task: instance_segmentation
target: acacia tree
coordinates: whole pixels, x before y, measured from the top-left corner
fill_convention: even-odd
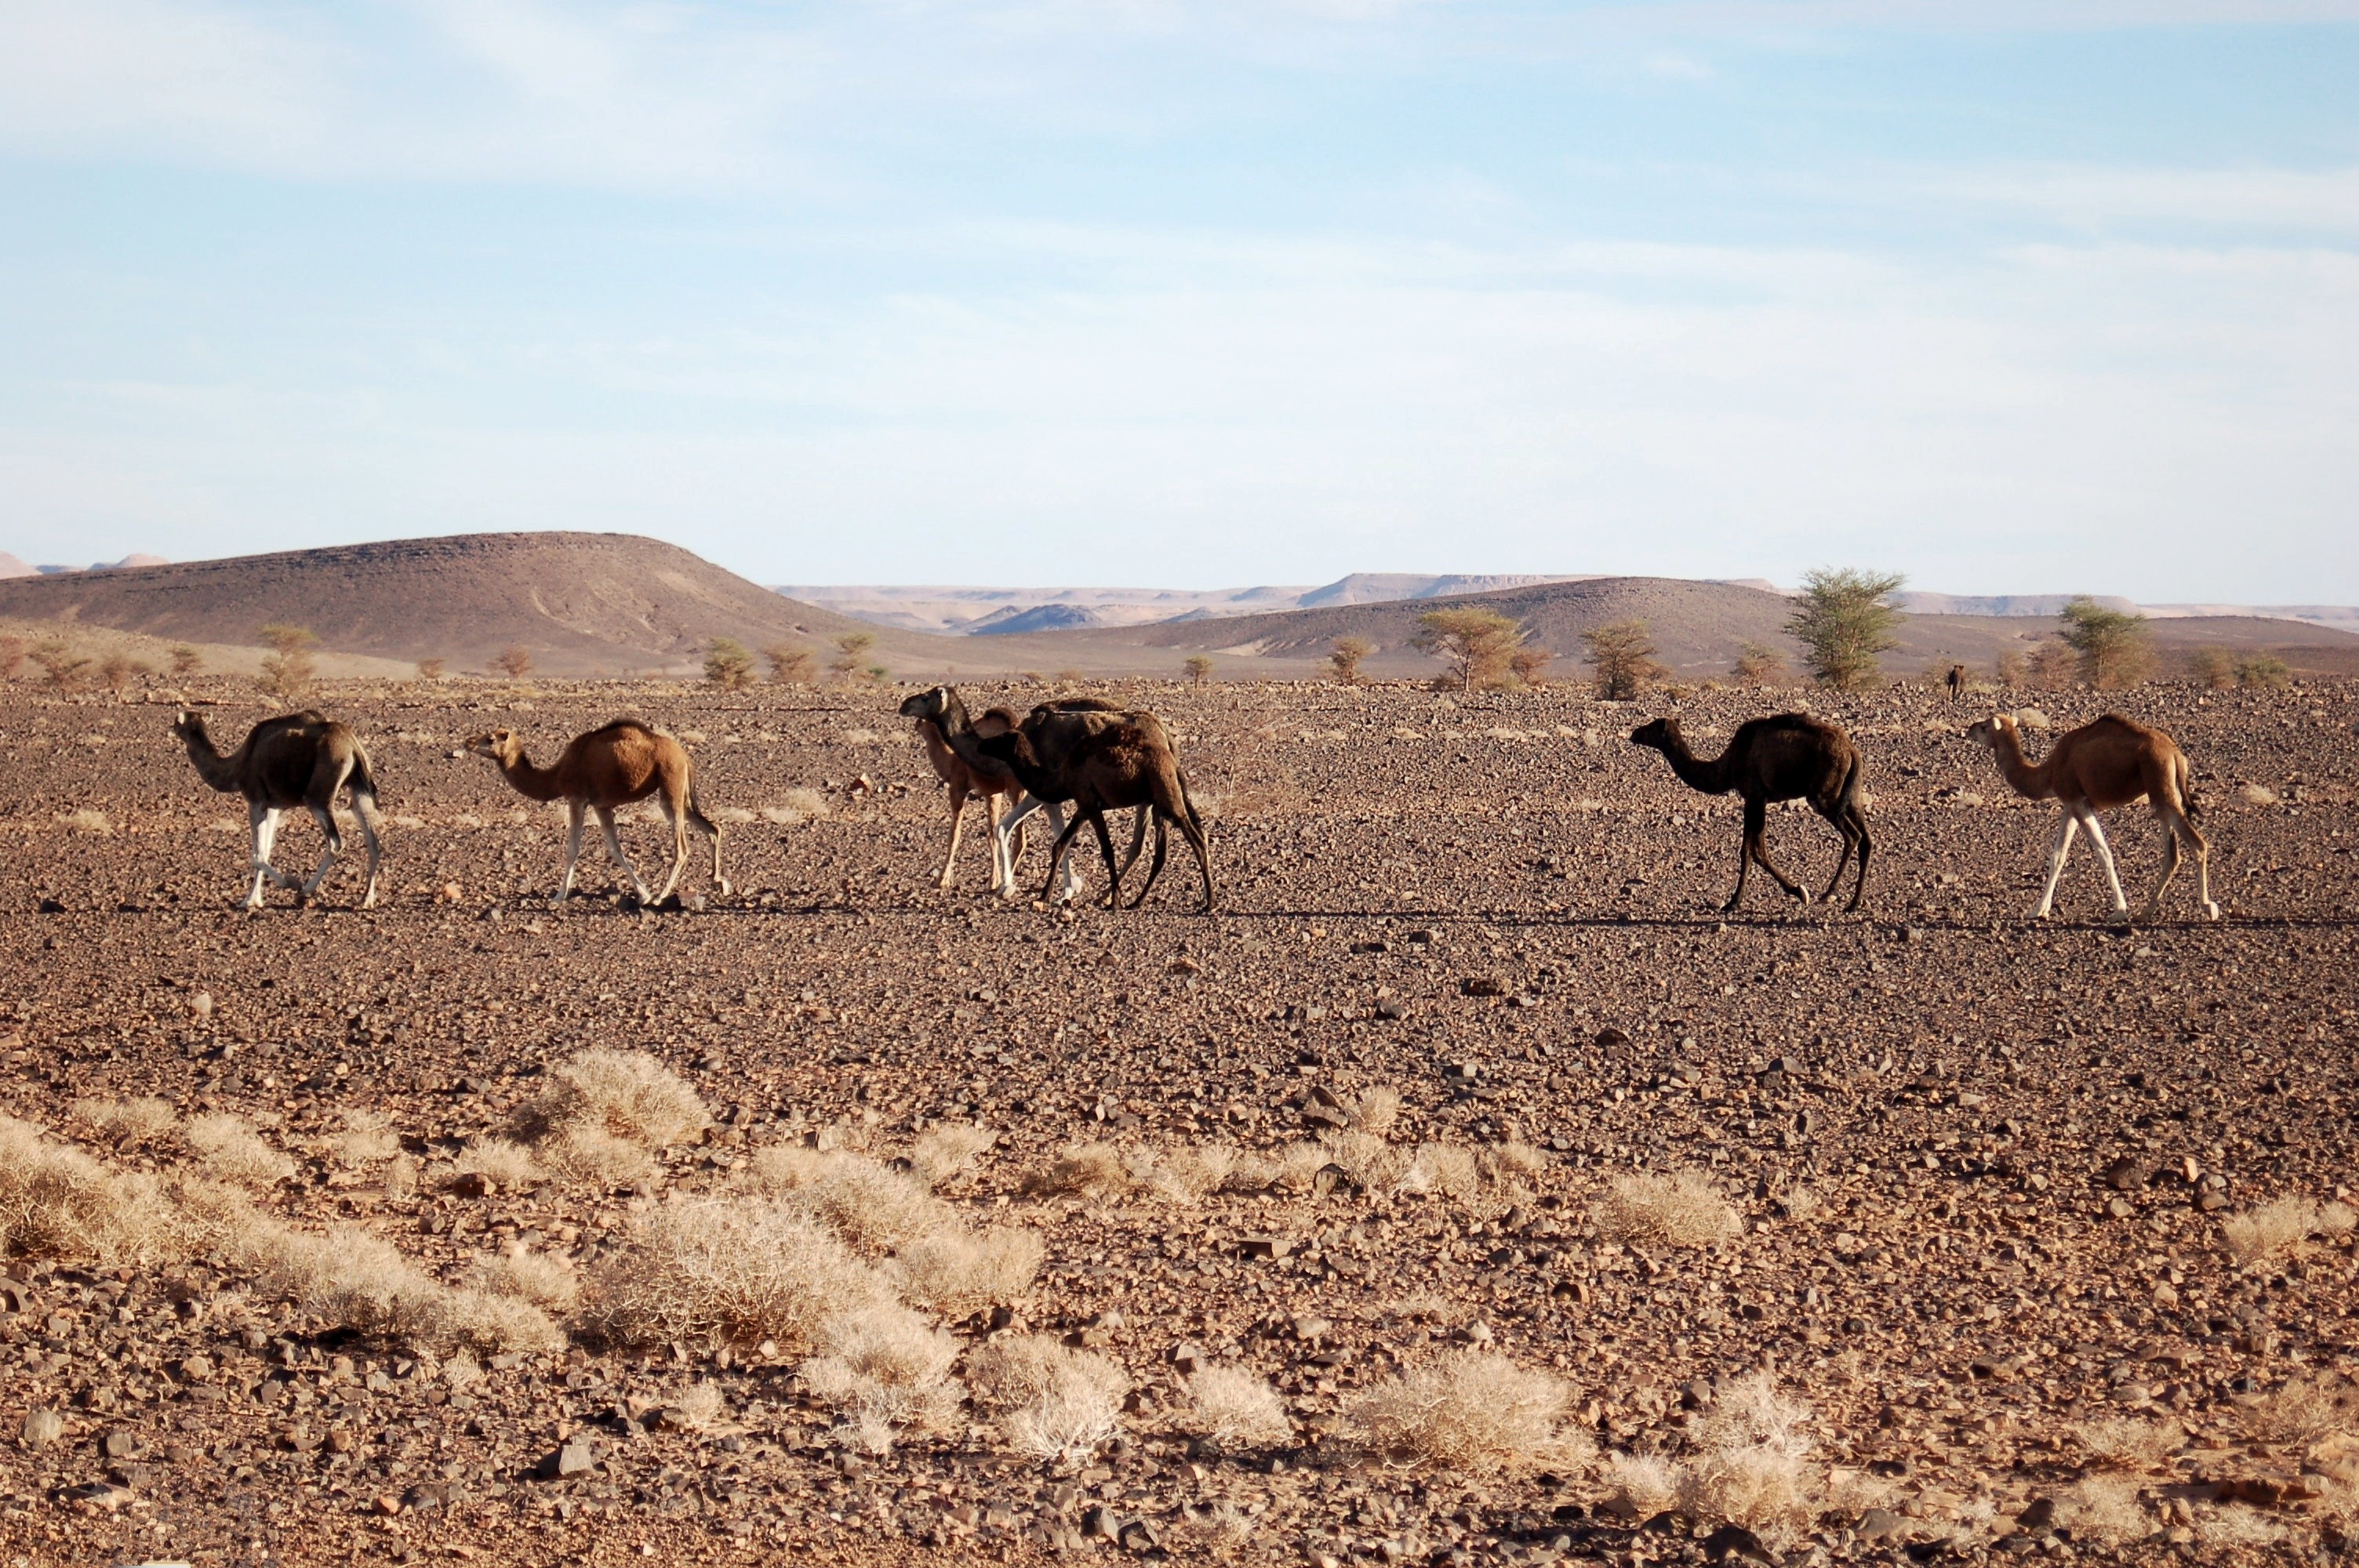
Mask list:
[[[755,668],[754,657],[743,643],[734,638],[714,637],[708,644],[703,665],[705,679],[724,690],[740,691],[753,683]]]
[[[830,663],[829,670],[842,683],[848,684],[867,667],[866,652],[875,643],[875,634],[865,632],[851,632],[834,638],[839,655]]]
[[[309,628],[288,623],[267,623],[259,629],[260,641],[273,651],[263,658],[257,686],[266,694],[286,698],[297,698],[309,691],[316,676],[316,665],[311,651],[319,640]]]
[[[1747,641],[1741,644],[1739,654],[1732,665],[1731,677],[1739,685],[1757,687],[1781,685],[1787,675],[1786,657],[1777,649],[1769,645]]]
[[[1632,619],[1609,623],[1582,633],[1597,697],[1608,700],[1625,701],[1636,698],[1647,684],[1658,680],[1669,672],[1655,658],[1657,651],[1645,621]]]
[[[2115,689],[2138,683],[2151,670],[2154,661],[2151,630],[2144,614],[2111,610],[2087,596],[2077,596],[2059,614],[2060,639],[2078,654],[2082,676],[2095,689]]]
[[[1201,687],[1208,684],[1213,672],[1215,663],[1210,656],[1199,654],[1190,655],[1183,663],[1183,670],[1190,684]]]
[[[810,685],[817,668],[816,655],[809,647],[799,644],[778,643],[764,649],[764,656],[770,667],[772,681],[784,685]]]
[[[1518,644],[1509,656],[1509,668],[1516,683],[1527,687],[1539,687],[1547,684],[1550,667],[1555,657],[1553,651],[1529,643]]]
[[[175,679],[187,679],[201,673],[203,666],[203,656],[196,647],[187,644],[176,644],[169,648],[168,654],[170,671]]]
[[[1465,607],[1429,611],[1419,617],[1420,630],[1412,640],[1412,647],[1443,659],[1451,667],[1438,685],[1462,690],[1493,689],[1513,683],[1512,657],[1523,641],[1523,633],[1513,620],[1487,608]]]
[[[1361,679],[1360,666],[1364,658],[1373,651],[1373,645],[1364,639],[1355,636],[1347,635],[1339,637],[1332,643],[1329,661],[1335,678],[1341,684],[1350,686],[1358,685]]]
[[[1853,568],[1814,568],[1807,574],[1794,611],[1783,628],[1804,648],[1806,665],[1819,684],[1840,690],[1857,690],[1875,683],[1882,676],[1876,656],[1897,646],[1895,633],[1903,613],[1886,600],[1905,583],[1905,575]]]
[[[88,656],[75,654],[68,645],[60,642],[46,642],[36,645],[29,651],[29,657],[43,670],[46,682],[57,691],[65,692],[74,690],[92,662]]]
[[[494,668],[512,679],[520,679],[530,672],[533,661],[530,650],[520,644],[512,643],[504,648],[491,662]]]
[[[416,661],[416,667],[420,679],[430,682],[439,682],[443,678],[447,662],[441,657],[429,657]]]
[[[145,667],[123,653],[109,653],[99,664],[100,679],[118,699],[122,697],[136,674],[145,673]]]
[[[26,645],[22,638],[13,635],[0,636],[0,680],[15,680],[19,674],[26,656]]]

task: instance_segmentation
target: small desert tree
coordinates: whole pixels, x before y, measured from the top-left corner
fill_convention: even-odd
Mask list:
[[[2080,664],[2079,655],[2061,640],[2050,638],[2038,643],[2025,661],[2026,681],[2033,689],[2065,690],[2071,687]]]
[[[288,623],[269,623],[260,627],[258,637],[271,652],[264,657],[257,687],[266,694],[284,698],[297,698],[310,690],[316,674],[316,665],[311,651],[317,644],[316,635],[308,628]]]
[[[703,665],[705,679],[726,691],[741,690],[752,684],[755,676],[755,662],[752,654],[742,643],[729,637],[714,637],[707,646]]]
[[[0,636],[0,680],[15,680],[20,673],[27,655],[26,644],[22,638],[12,635]]]
[[[1362,661],[1373,651],[1373,645],[1364,639],[1355,636],[1346,635],[1336,638],[1331,645],[1329,662],[1335,679],[1341,684],[1351,686],[1360,684]]]
[[[99,663],[99,677],[113,695],[120,698],[127,688],[134,676],[144,668],[125,654],[118,652],[106,654]]]
[[[2020,689],[2025,686],[2026,668],[2024,656],[2019,652],[2006,651],[1998,656],[1995,664],[1995,675],[1998,685],[2003,688],[2010,690]]]
[[[2079,656],[2082,676],[2095,689],[2117,689],[2138,683],[2150,671],[2154,659],[2150,628],[2144,614],[2110,610],[2086,595],[2072,599],[2060,613],[2060,637]]]
[[[816,655],[809,647],[799,644],[779,643],[764,649],[764,656],[769,665],[772,681],[783,685],[810,685],[817,668]]]
[[[1739,653],[1731,668],[1731,679],[1740,686],[1759,687],[1782,684],[1788,674],[1785,657],[1777,649],[1763,643],[1746,642],[1741,644]]]
[[[1509,657],[1510,672],[1517,684],[1527,687],[1538,687],[1546,685],[1555,655],[1551,650],[1527,643],[1516,647]]]
[[[176,644],[169,648],[168,654],[171,675],[177,679],[188,679],[202,673],[204,661],[201,653],[196,647],[187,644]]]
[[[492,661],[493,668],[512,679],[521,679],[531,671],[533,661],[531,651],[523,645],[512,643],[504,648]]]
[[[2248,655],[2237,663],[2235,669],[2236,684],[2242,687],[2263,689],[2281,688],[2290,683],[2291,670],[2282,658],[2266,652],[2258,652]]]
[[[2228,649],[2216,645],[2201,645],[2189,651],[2186,659],[2187,674],[2199,685],[2213,690],[2225,689],[2234,685],[2236,659]]]
[[[429,657],[417,661],[416,667],[420,679],[429,682],[439,682],[443,678],[446,667],[446,661],[439,657]]]
[[[1433,610],[1419,616],[1419,629],[1411,644],[1421,652],[1442,658],[1450,667],[1440,685],[1462,690],[1493,689],[1511,684],[1513,654],[1522,644],[1523,633],[1513,620],[1487,608],[1465,607]]]
[[[1607,700],[1625,701],[1636,698],[1649,683],[1658,680],[1669,672],[1655,658],[1657,651],[1644,621],[1625,619],[1581,633],[1597,696]]]
[[[863,673],[867,665],[866,653],[875,642],[875,634],[865,632],[851,632],[833,639],[839,655],[829,663],[829,670],[841,683],[849,684],[854,676]]]
[[[1842,690],[1857,690],[1875,683],[1881,676],[1877,655],[1898,645],[1894,634],[1903,613],[1886,600],[1906,582],[1904,575],[1850,568],[1815,568],[1805,575],[1804,585],[1784,630],[1803,647],[1806,666],[1821,685]]]
[[[1208,655],[1200,654],[1190,655],[1183,663],[1183,670],[1190,684],[1200,687],[1206,686],[1210,682],[1214,667],[1213,660]]]
[[[46,683],[60,692],[72,691],[77,687],[92,662],[89,657],[76,654],[62,642],[45,642],[32,646],[28,656],[43,671]]]

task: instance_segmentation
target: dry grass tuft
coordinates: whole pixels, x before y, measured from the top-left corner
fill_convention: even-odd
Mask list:
[[[212,1175],[246,1186],[270,1186],[293,1175],[296,1164],[289,1157],[268,1144],[243,1119],[224,1113],[196,1118],[185,1126],[182,1137]]]
[[[2285,1541],[2288,1534],[2287,1526],[2256,1510],[2237,1504],[2199,1513],[2193,1527],[2199,1547],[2222,1554],[2272,1548]]]
[[[888,1275],[898,1282],[902,1295],[912,1303],[951,1317],[960,1317],[1020,1298],[1030,1289],[1045,1256],[1045,1245],[1036,1232],[1018,1228],[995,1228],[977,1235],[959,1230],[941,1230],[908,1242],[886,1266]]]
[[[1181,1424],[1222,1449],[1274,1445],[1289,1441],[1294,1433],[1279,1395],[1265,1379],[1248,1369],[1232,1365],[1203,1368],[1185,1381],[1190,1404]]]
[[[916,1173],[929,1185],[939,1185],[970,1170],[994,1144],[996,1135],[988,1130],[964,1123],[939,1123],[923,1133],[912,1143],[909,1158]]]
[[[1462,1200],[1479,1194],[1484,1184],[1478,1161],[1470,1150],[1452,1144],[1428,1142],[1419,1145],[1410,1163],[1398,1176],[1397,1184],[1403,1191],[1429,1193]]]
[[[92,836],[111,836],[114,831],[114,825],[104,812],[89,808],[81,808],[70,813],[58,814],[56,820],[69,831]]]
[[[1704,1246],[1734,1239],[1741,1231],[1737,1215],[1707,1174],[1690,1169],[1667,1177],[1646,1173],[1632,1173],[1614,1177],[1594,1204],[1596,1222],[1604,1237],[1618,1241],[1687,1247]]]
[[[472,1263],[466,1281],[471,1288],[485,1292],[518,1298],[552,1312],[570,1312],[578,1303],[581,1292],[580,1274],[570,1260],[546,1253],[534,1253],[518,1241],[499,1253],[481,1256]]]
[[[391,1130],[388,1120],[382,1113],[364,1108],[349,1108],[344,1113],[346,1130],[332,1141],[332,1148],[339,1162],[347,1166],[358,1166],[391,1160],[402,1152],[399,1139]]]
[[[154,1096],[125,1098],[84,1098],[75,1100],[71,1108],[73,1115],[115,1143],[133,1143],[159,1139],[178,1127],[178,1114],[169,1103]]]
[[[2071,1531],[2073,1541],[2112,1550],[2151,1534],[2156,1522],[2140,1502],[2136,1483],[2120,1476],[2093,1476],[2084,1478],[2056,1495],[2055,1523]]]
[[[959,1352],[957,1342],[898,1304],[881,1304],[839,1314],[826,1320],[821,1330],[821,1353],[807,1360],[799,1371],[807,1391],[848,1418],[840,1434],[854,1445],[876,1454],[888,1450],[895,1429],[911,1425],[928,1429],[946,1426],[956,1414],[960,1395],[947,1375]]]
[[[1501,1355],[1470,1351],[1450,1356],[1405,1371],[1392,1382],[1363,1392],[1348,1409],[1352,1427],[1371,1449],[1395,1459],[1474,1473],[1517,1473],[1586,1461],[1587,1438],[1559,1427],[1571,1400],[1568,1386],[1549,1373],[1524,1368]]]
[[[396,1154],[389,1162],[384,1173],[383,1188],[386,1196],[392,1201],[404,1201],[415,1193],[419,1175],[419,1164],[412,1155],[403,1152]]]
[[[705,1108],[687,1083],[647,1053],[598,1050],[583,1053],[550,1071],[549,1088],[517,1111],[515,1130],[520,1141],[532,1145],[547,1162],[563,1173],[604,1179],[623,1162],[617,1144],[640,1151],[639,1164],[645,1166],[644,1152],[661,1148],[695,1135],[711,1122]]]
[[[769,1338],[789,1347],[813,1346],[822,1323],[837,1314],[891,1303],[888,1282],[791,1198],[779,1199],[677,1199],[640,1217],[627,1247],[595,1269],[586,1285],[583,1322],[591,1333],[615,1344],[754,1345]]]
[[[819,791],[799,787],[785,791],[778,805],[761,808],[759,816],[770,824],[793,827],[827,815],[831,808],[827,797]]]
[[[1764,1370],[1737,1380],[1688,1423],[1693,1453],[1680,1484],[1680,1508],[1695,1518],[1733,1522],[1768,1537],[1785,1537],[1804,1530],[1818,1512],[1812,1476],[1807,1463],[1813,1444],[1806,1429],[1812,1414],[1808,1406],[1779,1392],[1772,1376]]]
[[[2081,1422],[2071,1430],[2094,1462],[2106,1469],[2146,1472],[2158,1467],[2181,1449],[2185,1435],[2174,1422],[2107,1416]]]
[[[1082,1143],[1067,1146],[1046,1169],[1025,1173],[1019,1188],[1027,1197],[1071,1195],[1102,1198],[1129,1192],[1138,1178],[1119,1151],[1104,1143]]]
[[[1548,1156],[1539,1150],[1519,1140],[1510,1140],[1483,1148],[1478,1158],[1483,1178],[1493,1185],[1510,1185],[1537,1177],[1548,1169]]]
[[[516,1142],[497,1137],[484,1137],[473,1140],[453,1161],[451,1176],[480,1174],[505,1189],[527,1185],[541,1181],[543,1173],[528,1151]]]
[[[724,1397],[719,1386],[708,1380],[701,1380],[690,1385],[664,1407],[667,1420],[690,1431],[704,1431],[714,1425],[726,1412]]]
[[[1085,1351],[1075,1351],[1046,1335],[997,1339],[972,1354],[967,1373],[979,1402],[1001,1409],[1003,1432],[1012,1446],[1029,1456],[1052,1461],[1076,1461],[1086,1457],[1119,1429],[1120,1401],[1129,1387],[1127,1378],[1108,1359]]]
[[[2300,1196],[2286,1195],[2243,1215],[2229,1217],[2222,1223],[2223,1238],[2233,1261],[2241,1268],[2271,1256],[2291,1251],[2314,1235],[2338,1237],[2348,1233],[2354,1227],[2354,1212],[2340,1203],[2320,1205]]]
[[[1684,1467],[1659,1454],[1614,1452],[1604,1456],[1605,1477],[1609,1490],[1605,1507],[1629,1522],[1644,1522],[1677,1507],[1688,1476]]]
[[[2354,1411],[2348,1395],[2321,1379],[2302,1378],[2242,1405],[2243,1423],[2253,1437],[2270,1444],[2302,1448],[2339,1433],[2359,1431],[2359,1411]]]
[[[748,1179],[760,1191],[787,1197],[805,1207],[851,1245],[872,1256],[903,1248],[925,1237],[958,1228],[957,1212],[931,1195],[919,1177],[891,1169],[866,1156],[843,1151],[822,1152],[797,1146],[779,1145],[762,1150],[752,1161]]]
[[[318,1235],[259,1221],[245,1236],[244,1251],[299,1305],[332,1324],[363,1335],[417,1344],[441,1355],[459,1349],[483,1354],[560,1348],[566,1338],[546,1314],[524,1300],[474,1289],[446,1287],[428,1277],[397,1248],[354,1227]]]
[[[594,1125],[566,1128],[532,1147],[539,1163],[551,1173],[568,1180],[607,1187],[641,1184],[652,1179],[657,1164],[647,1148]]]
[[[1359,1093],[1345,1109],[1352,1130],[1380,1139],[1388,1138],[1397,1124],[1402,1104],[1399,1094],[1388,1087],[1375,1086]]]
[[[78,1149],[52,1142],[28,1123],[0,1116],[0,1254],[91,1260],[107,1264],[149,1264],[176,1259],[187,1252],[188,1238],[163,1182],[140,1173],[115,1173]]]

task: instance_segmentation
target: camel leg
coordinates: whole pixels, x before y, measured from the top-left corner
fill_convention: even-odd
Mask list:
[[[1766,848],[1766,812],[1767,804],[1765,800],[1756,807],[1748,803],[1746,814],[1747,834],[1751,853],[1759,865],[1788,895],[1806,904],[1810,901],[1808,892],[1785,875],[1770,858]]]
[[[1198,860],[1204,894],[1202,913],[1208,916],[1215,911],[1214,885],[1210,865],[1209,843],[1201,824],[1194,816],[1192,803],[1188,801],[1183,792],[1182,803],[1187,808],[1187,816],[1177,819],[1183,837],[1187,839]]]
[[[2079,827],[2079,818],[2068,809],[2062,814],[2056,839],[2051,851],[2049,868],[2042,893],[2032,915],[2033,919],[2047,919],[2051,913],[2053,897],[2071,847]]]
[[[954,862],[962,834],[963,816],[969,793],[961,785],[954,784],[950,786],[949,796],[951,818],[949,838],[944,859],[936,880],[938,891],[949,892],[954,883]]]
[[[352,795],[353,808],[363,835],[367,856],[367,876],[364,898],[360,906],[364,909],[373,908],[376,901],[378,876],[381,856],[375,797],[372,792],[356,791]]]
[[[661,809],[672,831],[674,851],[669,874],[653,902],[659,906],[670,898],[685,871],[688,859],[688,826],[685,816],[685,800],[675,801],[668,794],[660,797]]]
[[[2216,921],[2222,918],[2222,911],[2210,893],[2208,880],[2208,844],[2201,833],[2182,812],[2178,818],[2178,829],[2185,834],[2195,866],[2200,904],[2207,919]]]
[[[1842,848],[1833,875],[1818,900],[1822,903],[1830,903],[1837,892],[1855,848],[1854,831],[1845,811],[1840,803],[1831,807],[1822,807],[1814,800],[1811,806],[1837,830],[1842,839]]]
[[[1853,834],[1856,837],[1857,870],[1853,894],[1846,907],[1848,911],[1856,911],[1862,903],[1872,848],[1872,842],[1864,815],[1854,805],[1845,812]],[[1831,887],[1829,896],[1833,892]]]
[[[1150,823],[1154,818],[1154,807],[1150,805],[1138,807],[1134,815],[1133,833],[1128,850],[1121,865],[1121,874],[1129,874],[1139,858],[1146,841]]]
[[[1102,811],[1092,811],[1088,816],[1101,847],[1102,853],[1109,873],[1109,890],[1106,900],[1108,909],[1118,910],[1122,907],[1119,892],[1119,879],[1122,868],[1117,865],[1111,836]]]
[[[2114,860],[2096,814],[2093,810],[2083,807],[2083,825],[2089,835],[2104,873],[2113,902],[2112,915],[2115,922],[2125,922],[2129,917],[2128,906],[2121,887]]]
[[[278,816],[277,811],[257,802],[249,802],[251,840],[250,865],[253,881],[243,906],[250,911],[263,906],[263,890],[266,880],[283,886],[287,884],[271,865]]]
[[[2159,918],[2166,892],[2176,873],[2181,858],[2181,849],[2176,813],[2157,801],[2154,814],[2165,829],[2162,863],[2159,876],[2139,918],[2149,923]]]
[[[1026,846],[1023,826],[1027,818],[1042,808],[1039,800],[1024,793],[1002,812],[994,823],[996,856],[994,892],[1004,899],[1012,899],[1019,895],[1016,869]],[[1004,867],[1005,877],[996,874]]]
[[[1135,909],[1141,906],[1158,878],[1167,858],[1168,843],[1168,826],[1166,818],[1158,813],[1153,818],[1155,849],[1144,882],[1129,906]],[[1135,840],[1131,859],[1136,860],[1138,850]],[[1141,824],[1138,838],[1145,837],[1146,826]]]
[[[1059,874],[1063,868],[1071,844],[1082,824],[1084,814],[1076,809],[1070,822],[1066,823],[1055,839],[1051,849],[1051,860],[1048,879],[1044,885],[1041,899],[1043,903],[1051,902],[1058,883]],[[1054,815],[1061,808],[1053,806],[1047,808]]]
[[[649,907],[658,901],[650,896],[648,888],[625,853],[618,833],[614,807],[601,806],[592,808],[603,828],[605,840],[612,861],[627,876],[641,907]]]
[[[552,898],[552,905],[561,908],[570,896],[574,882],[585,821],[589,809],[585,802],[570,799],[567,803],[570,822],[566,860],[560,888]]]
[[[298,891],[299,900],[307,902],[315,897],[320,887],[330,871],[341,847],[341,836],[334,820],[332,808],[312,806],[309,809],[321,827],[324,840],[322,857],[310,879],[299,884]]]

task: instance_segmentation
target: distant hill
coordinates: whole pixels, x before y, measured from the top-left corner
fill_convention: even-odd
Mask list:
[[[734,636],[756,647],[781,640],[815,642],[870,627],[786,599],[671,545],[636,535],[552,532],[461,535],[0,580],[0,616],[25,620],[73,621],[174,639],[251,646],[261,625],[278,621],[310,626],[331,649],[398,659],[445,658],[454,670],[483,667],[505,646],[522,644],[549,674],[616,674],[692,667],[711,637]],[[875,633],[879,654],[891,653],[892,633]]]
[[[0,579],[5,579],[36,575],[37,568],[14,555],[0,551]]]
[[[1230,617],[1288,610],[1462,595],[1575,579],[1570,576],[1356,573],[1318,588],[1271,585],[1206,590],[1077,587],[1019,589],[910,585],[781,585],[778,593],[878,625],[964,635],[990,635]]]

